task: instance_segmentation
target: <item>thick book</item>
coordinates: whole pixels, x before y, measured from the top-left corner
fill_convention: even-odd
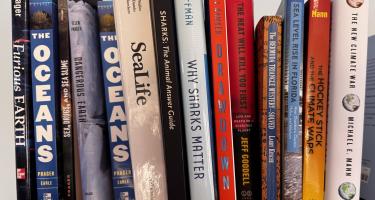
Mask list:
[[[375,177],[374,173],[375,167],[375,155],[373,152],[375,137],[374,133],[375,133],[375,77],[375,35],[372,35],[368,41],[368,53],[366,89],[365,119],[364,124],[364,130],[363,155],[362,159],[361,182],[361,196],[364,200],[368,200],[372,199],[375,195],[375,189],[374,191],[375,183]],[[370,22],[374,19],[370,19]]]
[[[60,102],[60,115],[58,119],[60,120],[60,141],[59,141],[61,153],[62,164],[61,173],[62,180],[61,193],[63,200],[71,200],[75,199],[75,185],[74,162],[74,144],[73,139],[74,135],[73,124],[73,104],[71,79],[72,75],[70,59],[70,49],[69,30],[68,11],[67,0],[58,0],[58,28],[59,32],[58,36],[59,40],[59,66],[60,78],[59,82]]]
[[[253,4],[253,0],[226,0],[227,10],[228,40],[230,75],[232,110],[233,136],[234,142],[235,164],[237,198],[246,200],[251,199],[260,199],[260,136],[257,125],[257,121],[256,74],[254,48],[254,31]]]
[[[118,44],[120,55],[120,64],[122,69],[126,111],[128,112],[127,116],[129,139],[131,154],[133,171],[135,194],[136,199],[141,200],[162,200],[168,198],[165,160],[163,144],[163,137],[159,99],[157,66],[156,62],[152,27],[151,8],[150,0],[137,1],[130,4],[122,0],[115,0],[114,4],[115,20]]]
[[[259,105],[259,120],[261,136],[261,158],[262,162],[261,167],[261,172],[262,190],[261,199],[268,200],[281,200],[281,185],[280,181],[281,171],[280,169],[281,165],[281,108],[282,60],[282,18],[278,16],[266,16],[261,19],[256,28],[257,54],[258,83],[259,89],[258,93]]]
[[[29,0],[12,0],[12,41],[13,81],[13,95],[14,117],[14,133],[15,141],[16,163],[16,172],[17,198],[20,200],[31,200],[35,198],[35,164],[33,122],[32,117],[33,113],[32,109],[31,82],[30,43],[29,36]]]
[[[168,193],[168,199],[178,199],[182,200],[189,199],[188,175],[186,149],[185,132],[183,117],[182,103],[179,62],[177,40],[176,23],[173,0],[153,0],[152,3],[153,28],[155,44],[155,49],[158,74],[159,88],[159,94],[161,114],[162,127],[164,143],[164,152],[165,156]]]
[[[74,114],[74,126],[78,144],[79,160],[77,164],[80,168],[79,183],[80,185],[78,199],[90,200],[93,199],[112,199],[111,168],[109,156],[108,133],[106,126],[106,121],[104,97],[103,78],[100,61],[99,42],[99,37],[97,21],[97,1],[72,1],[68,0],[68,7],[69,26],[71,55],[72,75]]]
[[[226,0],[209,0],[208,4],[209,16],[210,41],[211,51],[211,65],[213,96],[214,118],[216,145],[216,154],[218,190],[219,199],[226,200],[236,199],[236,190],[235,179],[234,160],[233,137],[231,105],[230,80],[229,69],[228,46],[227,24],[226,15]]]
[[[316,200],[324,200],[325,167],[326,147],[327,123],[328,101],[328,90],[330,42],[331,8],[331,0],[310,0],[306,5],[305,50],[305,70],[304,74],[303,117],[303,189],[303,199]]]
[[[112,165],[112,183],[114,199],[119,200],[126,199],[135,200],[133,175],[131,161],[128,132],[127,131],[127,113],[125,109],[121,70],[119,63],[119,52],[117,46],[117,41],[112,1],[98,1],[98,8],[99,24],[102,67],[104,83],[106,110],[108,131],[110,136],[109,140],[111,157],[110,158]]]
[[[57,91],[58,85],[58,46],[57,3],[51,0],[31,0],[29,5],[30,13],[30,34],[31,60],[33,107],[35,147],[37,200],[48,199],[59,200],[59,181],[57,140],[57,135],[61,133],[58,128],[59,114],[59,95]]]
[[[206,41],[204,18],[204,1],[200,0],[174,0],[175,7],[180,64],[180,78],[182,87],[183,105],[184,117],[186,136],[186,144],[188,160],[188,166],[190,185],[190,191],[191,199],[195,200],[200,199],[212,200],[216,198],[215,183],[216,181],[214,176],[215,172],[214,153],[214,133],[212,125],[209,71],[207,58]]]
[[[284,19],[283,66],[282,105],[283,114],[282,119],[282,132],[283,136],[282,149],[282,199],[302,199],[302,153],[302,121],[303,78],[303,63],[304,19],[304,0],[286,0],[284,8]]]
[[[337,1],[333,1],[332,12],[331,55],[330,65],[328,122],[326,171],[325,192],[325,199],[348,199],[359,200],[360,196],[360,188],[364,119],[365,97],[367,61],[369,6],[369,1]]]

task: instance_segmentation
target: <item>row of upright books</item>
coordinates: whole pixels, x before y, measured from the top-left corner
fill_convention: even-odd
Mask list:
[[[286,0],[280,15],[263,17],[258,23],[254,32],[253,5],[252,0],[118,0],[108,1],[86,0],[12,0],[13,32],[14,119],[16,148],[17,192],[18,199],[56,200],[61,199],[110,200],[180,200],[191,199],[196,200],[231,199],[254,200],[260,199],[277,200],[359,199],[362,150],[366,72],[368,13],[369,0],[309,0],[305,5],[303,0]]]

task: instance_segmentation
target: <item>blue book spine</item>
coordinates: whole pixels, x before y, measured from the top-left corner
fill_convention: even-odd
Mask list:
[[[32,90],[33,98],[33,113],[34,121],[35,143],[37,190],[37,200],[58,200],[59,196],[57,148],[56,135],[57,137],[57,112],[58,107],[56,94],[55,92],[57,72],[57,37],[57,7],[55,2],[50,0],[31,0],[30,5],[31,31],[30,30],[31,47]]]
[[[98,10],[100,25],[100,41],[102,61],[102,67],[104,80],[105,96],[106,109],[108,124],[107,124],[110,137],[110,146],[112,169],[112,175],[113,191],[115,199],[118,200],[126,199],[133,200],[135,199],[134,186],[131,161],[127,127],[127,120],[124,101],[124,96],[122,82],[121,70],[119,60],[119,54],[117,44],[117,39],[115,29],[113,6],[113,1],[98,1]]]
[[[284,137],[283,148],[283,168],[282,172],[283,198],[288,199],[302,199],[302,115],[303,75],[303,42],[304,20],[304,0],[287,0],[285,8],[284,41],[284,62],[283,75],[284,79],[283,84],[283,133]]]

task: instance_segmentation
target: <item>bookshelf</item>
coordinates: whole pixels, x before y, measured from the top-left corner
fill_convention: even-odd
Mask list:
[[[1,65],[0,70],[0,148],[0,189],[1,199],[11,200],[16,199],[15,187],[14,152],[14,145],[12,125],[13,114],[12,113],[12,83],[11,60],[11,1],[6,1],[2,0],[0,3],[0,58]],[[273,15],[277,10],[281,1],[282,0],[254,0],[255,14],[255,24],[259,21],[260,17],[264,15]],[[375,35],[375,0],[370,0],[370,14],[369,35]]]

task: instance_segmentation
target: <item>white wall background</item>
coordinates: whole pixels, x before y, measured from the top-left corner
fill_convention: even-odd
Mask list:
[[[11,49],[11,17],[10,19],[11,9],[10,0],[0,0],[0,195],[1,195],[0,199],[8,200],[12,200],[16,199],[15,189],[14,150],[12,126],[12,120],[13,116],[12,111],[12,94]],[[254,0],[255,12],[255,24],[259,21],[260,17],[264,15],[274,15],[281,0]],[[370,23],[370,34],[375,35],[375,0],[370,0],[370,19],[374,19]]]

